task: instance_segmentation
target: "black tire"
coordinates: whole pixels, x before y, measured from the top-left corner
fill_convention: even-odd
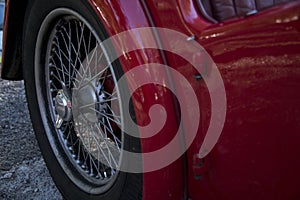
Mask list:
[[[96,140],[100,138],[93,136],[85,136],[84,129],[81,134],[77,126],[83,126],[88,123],[99,124],[98,131],[106,129],[105,125],[101,128],[100,122],[90,122],[88,117],[84,118],[86,124],[74,122],[75,108],[65,104],[60,105],[59,101],[68,102],[75,105],[72,100],[75,95],[73,88],[77,87],[72,74],[80,74],[81,65],[77,62],[83,63],[88,54],[82,50],[79,44],[76,64],[71,53],[70,60],[60,58],[60,63],[56,67],[61,69],[54,71],[51,67],[56,64],[57,51],[67,50],[67,46],[61,47],[54,42],[63,40],[64,36],[59,36],[59,31],[72,26],[68,32],[75,33],[78,28],[77,23],[84,25],[86,31],[80,35],[88,40],[92,44],[85,50],[89,53],[97,47],[97,42],[105,40],[107,35],[95,12],[87,2],[82,0],[36,0],[29,3],[25,19],[25,28],[23,38],[23,57],[25,86],[30,113],[37,140],[48,168],[53,179],[65,199],[101,199],[105,200],[126,199],[142,199],[142,174],[122,172],[114,169],[113,164],[102,162],[99,154],[101,146]],[[101,107],[100,101],[107,100],[101,97],[104,92],[111,95],[111,101],[113,95],[108,90],[106,85],[119,79],[123,73],[118,62],[114,62],[111,67],[105,69],[112,75],[110,79],[106,74],[102,80],[103,74],[99,74],[100,78],[95,81],[89,80],[88,85],[83,87],[76,93],[80,98],[87,94],[81,91],[86,89],[89,95],[93,96],[92,103],[99,104],[97,112],[105,113],[102,117],[97,115],[97,120],[108,123],[109,119],[103,116],[109,113],[115,114],[107,108],[111,103]],[[126,164],[126,158],[121,156],[114,157],[114,151],[110,149],[108,145],[115,146],[112,148],[140,151],[140,140],[129,136],[110,124],[111,129],[117,136],[109,134],[111,144],[105,143],[111,157],[120,159],[118,163]],[[73,62],[73,72],[63,67],[67,61]],[[126,88],[121,88],[116,97],[122,99],[122,93],[127,93]],[[70,78],[56,78],[65,74],[64,70],[68,71]],[[90,139],[96,144],[97,153],[91,148]],[[89,148],[85,140],[88,137]],[[104,55],[106,50],[102,48]],[[131,105],[131,113],[134,113]],[[89,131],[95,131],[92,127]],[[59,122],[54,121],[56,117]],[[87,116],[86,113],[80,116]],[[97,87],[101,88],[98,92]]]

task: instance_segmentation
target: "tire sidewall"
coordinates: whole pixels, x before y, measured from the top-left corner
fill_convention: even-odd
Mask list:
[[[108,37],[105,33],[104,29],[98,17],[90,5],[86,1],[80,0],[73,1],[69,0],[37,0],[29,2],[25,18],[25,27],[23,33],[23,58],[24,70],[23,68],[27,96],[30,113],[37,139],[48,168],[53,179],[63,196],[68,199],[105,199],[109,200],[125,198],[126,199],[137,199],[141,197],[142,189],[142,174],[132,174],[121,172],[119,172],[117,179],[107,192],[97,195],[91,195],[81,190],[70,179],[61,166],[52,149],[46,133],[46,127],[43,125],[42,114],[39,108],[36,88],[34,62],[35,64],[35,51],[37,38],[39,30],[43,21],[48,14],[55,9],[60,8],[68,8],[78,13],[86,19],[96,31],[100,38],[103,39]],[[138,194],[132,194],[131,190],[135,191]],[[122,72],[118,72],[119,76]],[[130,198],[127,194],[131,194]]]

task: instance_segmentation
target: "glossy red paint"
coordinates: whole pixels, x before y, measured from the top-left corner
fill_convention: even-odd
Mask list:
[[[300,96],[297,92],[300,87],[300,6],[299,2],[291,3],[275,7],[246,18],[233,19],[219,24],[209,24],[200,16],[195,13],[196,7],[189,1],[176,0],[172,1],[164,1],[165,7],[161,1],[147,1],[157,26],[178,30],[189,35],[195,35],[196,39],[209,53],[221,72],[225,84],[228,104],[226,122],[221,137],[212,152],[205,158],[204,167],[209,169],[203,171],[200,179],[195,179],[193,171],[193,156],[198,153],[210,120],[210,99],[204,82],[192,80],[195,70],[185,62],[170,54],[167,54],[168,64],[183,74],[189,79],[198,95],[201,109],[201,126],[198,131],[197,137],[188,151],[188,178],[189,198],[194,199],[300,199],[300,194],[298,188],[300,175],[299,171],[300,163],[296,156],[300,153],[298,146],[300,127]]]
[[[168,116],[166,124],[162,130],[150,139],[142,139],[142,152],[150,152],[154,150],[159,149],[168,143],[177,131],[177,120],[171,93],[167,90],[165,88],[153,85],[147,85],[142,87],[134,93],[133,100],[137,117],[137,123],[140,125],[147,125],[150,121],[148,113],[150,107],[155,104],[161,104],[166,110]],[[145,14],[142,6],[139,2],[131,1],[91,1],[92,4],[99,16],[99,18],[104,25],[110,36],[115,35],[124,31],[136,28],[146,27],[150,26],[149,20]],[[179,159],[167,167],[154,172],[145,173],[143,177],[143,199],[147,200],[158,199],[182,199],[184,195],[183,192],[184,185],[183,174],[183,159]],[[125,73],[134,67],[148,63],[163,63],[159,50],[144,49],[145,44],[140,43],[140,50],[124,54],[120,59],[123,69]],[[169,80],[165,72],[162,71],[158,72],[150,67],[148,67],[144,74],[138,77],[146,78],[154,74],[159,73],[161,79]],[[133,38],[128,38],[128,41],[118,41],[114,44],[117,51],[126,52],[127,46],[132,43]],[[135,38],[144,37],[141,35],[134,35]],[[159,94],[156,96],[153,94]]]
[[[193,200],[198,199],[271,199],[300,199],[300,193],[298,187],[300,183],[300,162],[297,158],[300,153],[299,145],[300,137],[300,98],[299,90],[300,86],[300,3],[296,2],[277,6],[248,17],[242,17],[215,24],[211,23],[200,15],[197,7],[192,0],[147,0],[133,1],[89,0],[104,26],[110,36],[135,28],[154,26],[172,29],[190,36],[195,36],[196,40],[205,48],[220,71],[224,81],[227,97],[227,113],[226,122],[221,137],[212,152],[205,158],[204,163],[205,170],[197,170],[199,177],[195,177],[193,165],[195,154],[198,153],[209,124],[211,115],[211,104],[207,88],[203,80],[195,80],[194,76],[198,73],[189,63],[175,55],[165,52],[167,64],[178,71],[188,79],[196,93],[201,111],[201,120],[197,136],[187,153],[187,170],[184,165],[184,156],[166,168],[153,172],[144,174],[143,185],[143,200],[162,199],[183,199],[188,197]],[[133,97],[138,125],[145,125],[149,123],[148,111],[151,106],[158,103],[164,106],[168,114],[168,120],[163,130],[151,139],[142,140],[142,151],[147,152],[160,148],[170,141],[178,129],[177,109],[170,91],[154,85],[146,85],[137,90]],[[137,66],[147,63],[164,63],[162,55],[158,50],[143,49],[145,44],[141,43],[140,50],[124,54],[120,59],[122,65],[125,72]],[[129,37],[127,41],[120,41],[115,44],[117,50],[122,51],[133,40]],[[162,79],[173,81],[165,72],[159,72]],[[158,72],[149,67],[144,77]],[[199,52],[195,52],[195,57],[200,63],[203,58]],[[179,94],[183,92],[179,85],[174,83]],[[210,66],[208,62],[207,69],[203,71],[209,74]],[[4,43],[8,32],[4,30]],[[7,59],[4,48],[3,57]],[[8,20],[8,11],[4,20]],[[153,94],[161,94],[155,98]],[[10,0],[5,4],[9,7]],[[135,34],[137,38],[143,36]]]

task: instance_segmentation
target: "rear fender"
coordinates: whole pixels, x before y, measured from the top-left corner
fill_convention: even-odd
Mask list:
[[[151,121],[148,112],[151,107],[156,104],[160,104],[165,108],[167,115],[167,120],[163,129],[154,136],[148,139],[141,139],[142,152],[149,152],[160,149],[169,142],[177,132],[178,127],[177,116],[172,93],[164,88],[153,84],[149,84],[137,89],[132,98],[137,119],[136,120],[139,125],[148,125]],[[142,5],[143,1],[133,1],[89,0],[109,35],[113,36],[119,33],[136,28],[149,27],[153,25],[147,11],[147,8]],[[184,195],[184,159],[180,158],[177,161],[162,169],[151,172],[145,173],[143,177],[143,200],[162,199],[183,199]],[[128,37],[128,41],[117,41],[117,49],[124,52],[119,59],[125,74],[136,67],[149,63],[159,63],[164,64],[161,52],[157,49],[146,49],[147,44],[140,41],[138,51],[126,52],[130,47],[126,46],[131,43],[132,39]],[[139,73],[139,77],[146,78],[151,74],[157,74],[157,71],[150,66],[141,73]],[[166,71],[159,71],[159,79],[161,79],[172,82]],[[133,38],[144,38],[137,31]]]
[[[174,98],[171,92],[162,87],[151,84],[140,87],[133,95],[132,98],[137,118],[136,120],[139,125],[147,125],[151,120],[148,113],[152,105],[159,104],[165,108],[167,115],[167,121],[163,129],[153,137],[142,141],[141,142],[143,152],[148,152],[162,148],[166,144],[171,140],[178,127],[176,107],[174,104]],[[6,5],[3,51],[2,79],[19,80],[23,79],[22,73],[22,69],[25,69],[22,62],[22,36],[26,7],[29,9],[29,0],[20,1],[14,0],[7,0]],[[150,17],[146,7],[142,5],[140,1],[123,1],[119,0],[115,1],[107,0],[88,0],[98,16],[100,21],[104,26],[109,36],[113,36],[119,33],[136,28],[147,27],[152,26]],[[184,159],[180,158],[177,161],[162,169],[143,174],[143,200],[162,199],[183,199],[184,195]],[[125,53],[119,59],[125,73],[138,66],[148,63],[159,63],[164,64],[161,52],[156,49],[145,49],[141,42],[139,50]],[[147,77],[151,73],[157,73],[150,66],[147,71],[142,72],[141,77]],[[165,71],[160,71],[159,78],[170,82],[169,77]],[[129,43],[125,41],[120,41],[117,47],[126,50]],[[144,37],[136,33],[135,38]]]

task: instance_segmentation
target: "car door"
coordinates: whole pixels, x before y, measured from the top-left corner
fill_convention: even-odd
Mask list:
[[[193,40],[202,45],[211,58],[211,62],[204,61],[199,52],[195,52],[198,61],[205,64],[205,70],[199,74],[196,69],[181,58],[170,53],[166,52],[168,64],[186,77],[192,86],[198,98],[201,117],[196,137],[187,152],[187,178],[186,185],[188,198],[194,199],[299,199],[300,161],[297,157],[300,153],[299,145],[300,137],[300,36],[300,1],[275,2],[263,1],[195,1],[189,0],[159,1],[147,1],[155,25],[178,31],[187,35],[187,40]],[[213,108],[209,92],[204,76],[211,76],[210,71],[215,63],[223,81],[226,93],[226,116],[223,128],[219,136],[214,138],[216,143],[208,154],[204,158],[198,155],[211,123]]]
[[[252,16],[234,17],[230,20],[218,22],[214,27],[208,28],[200,33],[200,41],[209,53],[221,72],[225,84],[227,100],[227,113],[223,131],[214,149],[207,157],[202,168],[208,168],[202,172],[200,180],[195,179],[195,162],[191,158],[200,147],[197,141],[189,150],[189,176],[190,196],[194,199],[202,197],[206,199],[299,199],[300,195],[298,188],[300,175],[299,171],[300,163],[296,158],[300,152],[298,147],[300,126],[299,112],[300,108],[300,96],[298,92],[300,88],[300,43],[299,2],[292,2],[271,7]]]

